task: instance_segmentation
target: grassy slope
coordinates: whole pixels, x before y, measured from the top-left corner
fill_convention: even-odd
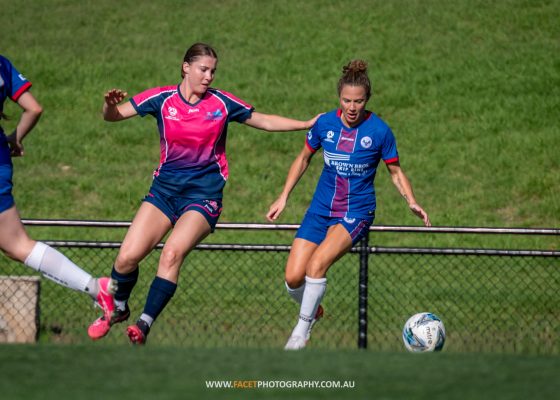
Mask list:
[[[36,218],[130,219],[149,185],[151,170],[158,162],[158,143],[154,120],[139,118],[115,125],[103,122],[99,114],[104,90],[118,86],[132,93],[157,85],[177,83],[180,61],[186,47],[194,41],[209,41],[219,50],[220,62],[215,85],[234,93],[255,105],[259,111],[304,118],[336,107],[335,85],[342,65],[352,57],[368,59],[375,93],[369,107],[388,121],[396,133],[403,167],[413,182],[418,199],[430,213],[435,225],[490,226],[560,226],[560,205],[557,192],[560,169],[557,154],[560,142],[557,114],[560,104],[558,1],[443,2],[437,1],[360,2],[352,5],[318,1],[258,2],[240,0],[185,4],[172,1],[153,3],[94,1],[35,1],[13,2],[0,0],[3,12],[1,49],[34,83],[33,92],[45,107],[45,115],[26,144],[28,156],[15,162],[16,197],[23,217]],[[229,144],[230,173],[222,222],[264,222],[263,216],[282,185],[289,164],[304,142],[304,133],[270,134],[234,124],[230,127]],[[378,177],[378,224],[419,224],[418,220],[408,212],[381,165]],[[312,195],[321,166],[319,156],[294,193],[281,222],[298,223]],[[444,245],[449,244],[488,244],[488,238],[397,237],[389,235],[375,239],[382,244]],[[558,248],[553,239],[491,239],[500,245]],[[7,114],[18,115],[18,110],[11,104]],[[54,231],[44,230],[37,235],[55,236]],[[213,240],[224,241],[234,236],[225,234]],[[265,241],[278,240],[268,235],[257,235]],[[121,232],[104,234],[119,240]]]

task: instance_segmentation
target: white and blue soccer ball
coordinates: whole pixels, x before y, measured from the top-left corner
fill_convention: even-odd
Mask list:
[[[407,350],[411,352],[426,352],[441,351],[444,345],[446,337],[445,328],[443,322],[434,314],[427,312],[422,312],[414,315],[407,320],[404,326],[402,333],[404,344]]]

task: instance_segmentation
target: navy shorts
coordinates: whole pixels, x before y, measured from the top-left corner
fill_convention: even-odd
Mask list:
[[[352,240],[352,245],[354,245],[365,236],[374,220],[374,216],[366,218],[332,217],[319,215],[308,211],[305,216],[297,232],[295,237],[298,238],[304,239],[319,245],[326,237],[329,227],[337,224],[341,224],[346,229],[350,235]]]
[[[14,205],[14,199],[12,195],[12,189],[13,185],[12,181],[13,173],[13,169],[10,156],[10,149],[0,130],[0,151],[0,213],[10,208]]]
[[[203,215],[206,219],[211,228],[212,233],[222,212],[222,204],[221,200],[203,199],[192,199],[174,196],[167,196],[156,190],[152,187],[143,200],[152,204],[165,214],[174,225],[184,213],[191,210],[196,211]]]

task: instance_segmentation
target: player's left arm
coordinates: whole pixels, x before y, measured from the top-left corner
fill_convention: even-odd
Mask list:
[[[254,128],[255,128],[267,131],[292,131],[309,129],[313,126],[320,114],[307,121],[300,121],[276,115],[259,113],[260,112],[252,112],[250,117],[245,120],[244,123]]]
[[[393,183],[399,192],[407,202],[410,209],[413,213],[423,220],[424,225],[429,227],[431,224],[428,215],[417,202],[414,195],[412,187],[409,180],[403,171],[398,161],[386,164],[386,166],[391,176]]]
[[[41,106],[32,94],[28,91],[26,91],[17,98],[17,103],[23,110],[18,123],[13,133],[8,136],[7,137],[12,157],[24,156],[24,148],[22,142],[26,135],[31,131],[38,121],[43,111]]]

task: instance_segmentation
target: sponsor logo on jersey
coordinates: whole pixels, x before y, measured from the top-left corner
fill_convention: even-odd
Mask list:
[[[188,114],[192,113],[199,112],[199,109],[197,108],[191,108],[190,110],[189,108]]]
[[[372,139],[370,137],[366,136],[361,139],[360,143],[362,147],[367,149],[367,148],[371,147],[372,143]]]
[[[350,155],[348,154],[341,154],[333,153],[323,150],[323,154],[325,163],[327,166],[331,166],[331,163],[333,163],[341,161],[349,161],[350,159]]]
[[[309,140],[311,140],[312,136],[312,132],[310,129],[307,134],[308,141]]]
[[[222,111],[219,109],[215,110],[217,111],[211,112],[207,112],[206,116],[206,120],[216,121],[222,118],[223,116]]]

